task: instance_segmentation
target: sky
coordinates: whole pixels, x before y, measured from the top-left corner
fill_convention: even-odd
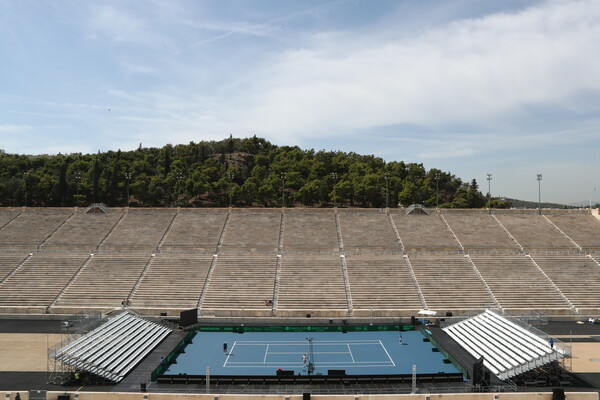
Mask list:
[[[600,0],[335,0],[331,1],[229,0],[100,0],[0,0],[0,148],[8,153],[47,154],[135,149],[141,144],[148,147],[258,135],[278,145],[373,154],[387,161],[415,162],[450,172],[466,182],[476,179],[485,194],[488,188],[487,174],[492,174],[491,195],[537,201],[540,187],[543,201],[570,204],[600,200]],[[538,188],[537,174],[544,176]]]

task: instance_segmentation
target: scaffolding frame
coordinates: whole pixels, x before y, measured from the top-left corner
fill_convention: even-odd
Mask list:
[[[99,311],[92,311],[86,312],[82,311],[71,315],[62,320],[60,326],[60,341],[54,345],[48,347],[47,354],[47,371],[48,373],[47,384],[61,384],[67,380],[69,375],[75,371],[75,368],[68,365],[56,359],[56,355],[59,350],[88,333],[107,320],[107,316],[102,315]]]

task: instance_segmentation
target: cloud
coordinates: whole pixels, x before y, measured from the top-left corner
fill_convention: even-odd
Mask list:
[[[153,95],[130,93],[131,99],[145,98],[148,110],[120,115],[124,124],[137,123],[134,129],[154,142],[176,133],[183,141],[222,137],[231,133],[240,136],[257,134],[279,143],[307,144],[327,138],[331,140],[362,136],[378,136],[380,127],[406,125],[415,127],[414,132],[388,131],[387,137],[414,141],[409,147],[415,155],[428,160],[471,157],[494,151],[565,145],[589,140],[591,127],[598,125],[600,90],[600,35],[600,3],[590,0],[576,1],[547,1],[519,11],[493,14],[478,18],[456,20],[420,31],[411,36],[374,25],[372,30],[315,31],[283,52],[257,53],[258,64],[239,65],[220,76],[222,63],[198,70],[195,64],[171,64],[164,74],[178,77],[186,86],[166,85]],[[236,33],[267,34],[278,29],[269,24],[211,23],[198,22],[195,27],[227,35]],[[212,78],[218,85],[207,92],[201,80]]]
[[[93,122],[94,128],[81,130],[112,136],[121,131],[158,145],[175,140],[174,133],[182,141],[257,134],[279,143],[317,145],[318,141],[380,137],[381,127],[412,126],[414,131],[386,129],[386,139],[410,140],[411,155],[431,159],[472,157],[494,149],[526,148],[539,145],[572,143],[588,139],[591,127],[598,126],[600,106],[600,26],[600,3],[593,0],[543,1],[532,7],[474,18],[453,19],[459,13],[451,6],[451,18],[436,16],[437,26],[425,20],[422,29],[408,30],[398,26],[406,4],[388,15],[361,19],[361,28],[335,23],[336,30],[322,31],[323,24],[306,22],[310,19],[328,21],[350,3],[337,1],[309,8],[284,7],[282,12],[238,10],[241,18],[252,15],[251,22],[237,21],[233,15],[214,16],[199,6],[177,3],[150,2],[142,8],[133,3],[96,3],[84,7],[88,12],[83,24],[89,38],[106,42],[105,69],[120,68],[110,80],[80,91],[105,94],[101,96],[66,97],[45,101],[26,97],[17,100],[36,107],[28,112],[57,110],[77,114]],[[202,43],[219,40],[225,34],[228,46],[207,46],[168,61],[166,54],[179,54]],[[439,6],[435,9],[442,14],[447,7]],[[122,44],[132,45],[123,52]]]
[[[271,36],[274,32],[275,29],[267,23],[263,24],[254,24],[246,22],[226,22],[204,21],[196,22],[198,21],[186,21],[186,24],[196,29],[203,30],[232,33],[257,36]]]
[[[18,125],[4,124],[0,124],[0,133],[7,134],[15,134],[28,132],[32,130],[32,126],[28,125]]]
[[[477,154],[483,155],[487,153],[493,153],[498,154],[502,152],[503,156],[515,150],[532,149],[542,149],[556,147],[566,149],[577,146],[583,143],[594,141],[598,134],[597,127],[586,127],[582,124],[576,128],[561,130],[554,130],[541,133],[511,133],[495,134],[488,132],[483,132],[463,134],[441,135],[428,135],[418,140],[419,148],[424,150],[418,152],[418,157],[424,159],[439,159],[470,156]]]
[[[91,34],[93,39],[106,39],[118,42],[127,41],[140,42],[140,33],[145,29],[143,20],[128,13],[124,10],[107,4],[98,4],[92,6],[89,14],[88,27],[92,33]]]
[[[160,13],[168,14],[167,9],[158,2],[147,1],[141,6],[135,2],[131,3],[125,2],[105,3],[95,2],[86,7],[85,4],[82,9],[87,10],[81,14],[83,31],[87,38],[101,44],[103,48],[115,51],[119,48],[113,46],[127,46],[128,52],[120,53],[121,58],[133,56],[143,49],[156,51],[162,47],[173,47],[173,41],[177,40],[176,29],[176,21],[169,21],[170,15],[164,15]]]
[[[60,139],[56,140],[49,132],[59,131],[70,127],[66,125],[56,125],[34,126],[25,124],[19,125],[2,124],[0,127],[0,147],[9,153],[40,154],[53,154],[88,150],[90,146],[76,144],[72,142],[66,142]]]
[[[425,160],[430,159],[440,159],[447,158],[464,157],[473,155],[476,151],[471,147],[465,147],[458,145],[449,148],[445,147],[442,149],[434,149],[425,151],[418,154],[418,157]]]
[[[217,35],[202,36],[202,39],[194,41],[190,44],[181,46],[174,51],[161,58],[165,60],[200,46],[225,39],[235,35],[244,36],[252,36],[262,38],[267,38],[277,40],[282,40],[290,33],[285,25],[307,17],[316,17],[324,13],[331,12],[336,6],[346,2],[349,0],[337,0],[308,8],[278,16],[261,23],[252,23],[245,21],[191,20],[183,15],[180,9],[177,13],[179,16],[178,23],[191,28],[200,35],[203,31],[213,32],[217,32]]]
[[[358,37],[352,32],[326,32],[313,36],[312,41],[299,48],[291,49],[274,59],[271,67],[256,76],[250,92],[240,99],[235,119],[247,121],[249,126],[267,135],[276,135],[291,139],[302,137],[338,136],[379,126],[406,123],[436,130],[463,125],[491,131],[499,126],[510,131],[516,129],[511,119],[523,120],[532,117],[529,111],[532,105],[549,105],[573,113],[584,112],[577,105],[589,107],[589,103],[578,101],[584,94],[600,94],[600,40],[600,3],[593,1],[551,1],[513,14],[496,14],[477,19],[460,20],[425,32],[416,37],[391,39],[388,32],[375,32],[369,37]]]
[[[214,36],[202,39],[193,43],[180,48],[175,51],[168,54],[161,59],[166,60],[171,58],[177,55],[190,50],[198,46],[209,43],[217,41],[231,36],[237,32],[234,31],[227,31],[227,32]]]

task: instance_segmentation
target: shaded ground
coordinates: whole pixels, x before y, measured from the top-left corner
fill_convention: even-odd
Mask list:
[[[61,333],[61,321],[57,320],[42,320],[20,319],[0,319],[0,333]]]
[[[91,385],[81,386],[82,385],[74,386],[65,386],[49,384],[47,383],[48,373],[44,372],[0,372],[0,390],[11,391],[20,391],[24,392],[30,390],[45,390],[49,391],[72,390],[99,391],[110,391],[114,385],[107,385],[95,386]]]
[[[551,335],[560,335],[566,337],[570,335],[583,336],[581,335],[590,337],[595,335],[600,337],[600,325],[595,325],[587,323],[582,324],[574,322],[561,322],[550,322],[546,325],[539,326],[535,325],[537,328]],[[567,341],[562,339],[560,340]]]

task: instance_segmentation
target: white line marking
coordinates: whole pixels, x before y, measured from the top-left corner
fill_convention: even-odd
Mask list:
[[[317,341],[313,341],[313,345],[338,344],[345,344],[349,343],[356,344],[378,344],[382,342],[379,340],[336,340],[328,341],[321,340]],[[269,343],[275,345],[287,345],[291,344],[306,345],[306,341],[272,341],[237,341],[238,345],[260,344]]]
[[[351,358],[353,363],[355,363],[355,358],[354,360],[353,354],[352,352],[349,344],[347,344],[349,355],[350,353]]]
[[[393,360],[389,354],[387,350],[381,341],[380,339],[379,342],[381,346],[384,350],[392,364],[392,366],[395,366],[395,364]]]
[[[332,352],[313,352],[313,354],[348,354],[348,352],[346,351],[336,352],[330,351]],[[270,354],[305,354],[305,352],[270,352]]]
[[[392,367],[393,365],[389,363],[387,364],[377,364],[373,362],[368,362],[364,363],[358,362],[354,364],[343,362],[330,362],[325,364],[323,363],[319,363],[319,366],[323,368],[330,367],[360,368],[379,367]],[[231,362],[224,367],[229,368],[238,367],[253,368],[292,367],[302,367],[302,363],[289,363],[285,364],[272,362],[273,363],[259,364],[254,364],[254,365],[242,362]]]
[[[257,361],[232,361],[227,363],[229,365],[240,364],[263,364]],[[387,363],[391,366],[391,363],[383,361],[358,361],[358,362],[353,363],[357,365],[362,364],[368,364]],[[325,363],[332,364],[350,364],[346,361],[328,361]],[[277,364],[282,363],[278,361],[269,361],[264,364]],[[282,362],[288,363],[292,363],[296,364],[301,365],[301,362],[285,361]]]
[[[228,354],[227,353],[227,357],[223,365],[223,367],[225,367],[230,357],[233,353],[233,350],[236,345],[237,342],[234,342]]]
[[[361,341],[345,340],[347,341],[324,341],[313,344],[324,346],[335,344],[344,345],[348,348],[348,351],[332,351],[314,352],[314,354],[324,355],[331,354],[350,354],[352,361],[327,361],[318,365],[323,368],[330,367],[361,368],[378,367],[395,367],[396,365],[381,340]],[[287,354],[291,355],[304,354],[304,350],[300,352],[277,352],[269,351],[272,346],[295,344],[305,346],[306,342],[302,341],[286,342],[260,341],[235,341],[222,367],[272,368],[273,366],[294,368],[295,367],[302,367],[302,363],[290,361],[267,362],[268,355],[275,354]],[[350,345],[375,345],[379,345],[383,349],[387,356],[389,361],[380,360],[376,361],[355,361]],[[258,346],[261,345],[266,345],[265,354],[262,362],[258,361],[230,361],[230,356],[233,355],[233,350],[235,346]]]
[[[266,363],[267,355],[268,357],[269,347],[271,345],[267,344],[265,351],[265,354],[263,360],[263,364]]]

